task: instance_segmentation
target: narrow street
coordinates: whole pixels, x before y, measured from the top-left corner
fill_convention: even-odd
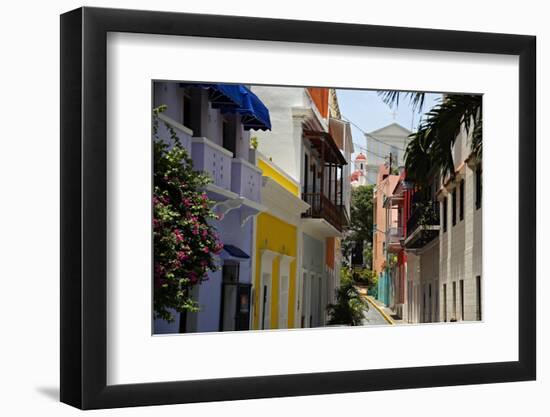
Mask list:
[[[364,319],[362,325],[365,326],[388,325],[393,325],[394,323],[388,320],[377,307],[372,299],[366,295],[366,291],[363,289],[359,289],[362,298],[368,302],[369,309],[364,313]]]

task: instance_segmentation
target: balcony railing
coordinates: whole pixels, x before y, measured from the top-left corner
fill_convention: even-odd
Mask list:
[[[179,123],[167,116],[161,113],[158,117],[159,117],[158,129],[158,136],[165,141],[170,139],[171,135],[168,128],[167,128],[166,124],[170,125],[174,130],[177,136],[182,147],[186,149],[190,157],[191,156],[192,142],[193,131]]]
[[[210,176],[214,185],[227,190],[231,190],[231,175],[232,161],[233,153],[218,145],[206,138],[202,137],[196,137],[192,139],[192,157],[195,170],[204,172]]]
[[[398,243],[404,238],[403,233],[403,227],[392,227],[387,230],[387,239],[386,239],[388,243]]]
[[[262,171],[247,161],[236,158],[232,160],[231,177],[231,191],[237,193],[241,196],[256,202],[260,203],[260,195],[262,176]]]
[[[440,225],[440,218],[439,203],[436,201],[431,201],[429,202],[418,202],[415,207],[410,217],[407,222],[407,236],[405,241],[405,245],[410,248],[421,248],[438,236]]]
[[[336,205],[322,193],[302,193],[302,199],[311,206],[306,212],[302,214],[302,217],[309,218],[321,218],[327,221],[339,231],[342,231],[344,226],[347,224],[345,212],[345,207],[338,205]]]

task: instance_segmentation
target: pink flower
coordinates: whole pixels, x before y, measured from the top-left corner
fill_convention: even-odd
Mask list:
[[[211,250],[207,247],[203,247],[202,250],[204,253],[208,254],[210,251]]]
[[[182,235],[180,230],[179,229],[175,229],[173,233],[175,235],[177,243],[178,242],[182,242],[184,240],[183,235]]]
[[[222,250],[224,246],[222,242],[217,242],[216,246],[215,244],[214,252],[215,254],[219,254]]]
[[[189,256],[186,252],[182,251],[178,251],[180,252],[177,252],[177,256],[178,260],[183,261],[187,260],[189,257]]]

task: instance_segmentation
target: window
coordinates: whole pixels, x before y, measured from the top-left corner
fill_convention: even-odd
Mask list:
[[[191,97],[188,90],[186,89],[183,94],[183,99],[182,120],[182,124],[187,127],[191,129]]]
[[[222,278],[223,282],[230,283],[234,283],[238,282],[239,278],[239,264],[237,263],[229,262],[225,262],[222,267]]]
[[[476,276],[476,320],[481,321],[482,319],[481,297],[481,276],[477,275],[479,276]]]
[[[446,196],[443,201],[443,212],[442,216],[443,230],[445,232],[447,232],[447,226],[448,208],[448,199]]]
[[[423,318],[423,322],[426,322],[426,290],[424,285],[423,294],[423,301],[422,308]]]
[[[460,187],[459,216],[460,221],[462,221],[464,218],[464,203],[465,197],[464,193],[465,187],[465,183],[463,179],[460,182]]]
[[[312,193],[314,194],[318,191],[316,190],[317,180],[317,166],[314,162],[312,165],[311,171],[312,169]]]
[[[429,296],[428,301],[429,299],[428,310],[429,308],[428,315],[428,322],[432,322],[432,286],[433,285],[429,284]]]
[[[456,207],[457,193],[457,189],[456,186],[453,190],[452,195],[452,225],[455,226],[456,224]]]
[[[476,209],[478,209],[481,207],[482,199],[482,169],[481,165],[477,165],[475,174],[476,176],[476,192],[475,197],[476,205]]]
[[[309,173],[309,158],[307,153],[305,153],[304,156],[304,172],[303,191],[304,193],[308,193]]]
[[[451,321],[456,321],[457,314],[455,313],[457,312],[456,309],[457,305],[456,304],[456,282],[453,282],[452,285],[452,314]]]
[[[464,320],[465,313],[464,310],[465,306],[464,305],[464,281],[463,279],[459,281],[460,287],[460,297],[461,307],[460,314],[461,312],[460,319],[463,320]]]
[[[447,284],[443,284],[443,301],[444,307],[443,305],[444,315],[444,322],[447,322]]]

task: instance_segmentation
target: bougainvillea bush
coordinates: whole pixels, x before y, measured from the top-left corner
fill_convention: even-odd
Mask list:
[[[209,220],[218,219],[212,208],[213,203],[204,191],[205,186],[210,182],[210,178],[206,175],[193,171],[193,163],[186,150],[182,147],[175,131],[169,124],[165,123],[170,138],[159,138],[159,114],[166,110],[165,105],[153,109],[154,157],[153,227],[154,243],[154,317],[172,322],[175,318],[173,312],[198,312],[198,303],[191,298],[191,289],[207,279],[209,271],[214,271],[218,268],[215,262],[215,256],[224,248]]]

